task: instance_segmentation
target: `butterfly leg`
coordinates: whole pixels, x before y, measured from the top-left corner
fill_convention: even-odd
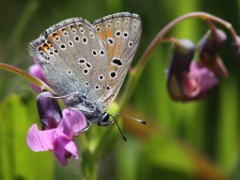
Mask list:
[[[93,125],[92,124],[91,122],[87,120],[87,126],[77,135],[79,135],[85,132],[89,129],[91,129],[89,128]]]
[[[62,99],[67,98],[72,96],[77,95],[80,93],[78,92],[73,92],[75,93],[71,93],[63,96],[49,96],[49,98],[58,99]]]

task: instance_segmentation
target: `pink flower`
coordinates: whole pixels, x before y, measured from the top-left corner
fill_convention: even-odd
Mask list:
[[[54,151],[56,157],[63,166],[65,166],[68,164],[67,159],[71,157],[72,154],[77,160],[79,158],[77,148],[73,140],[74,140],[75,135],[76,136],[86,127],[87,123],[85,117],[80,111],[73,109],[67,109],[63,110],[63,116],[62,120],[58,125],[56,128],[48,130],[40,131],[38,129],[36,124],[33,125],[29,130],[27,136],[27,143],[30,148],[34,151],[36,152],[43,151]]]
[[[46,83],[47,83],[42,71],[41,66],[36,62],[38,61],[34,60],[35,62],[35,64],[29,67],[29,70],[30,74],[36,77]],[[41,92],[41,89],[32,83],[30,83],[31,86],[35,91],[40,92]]]
[[[175,44],[173,49],[170,63],[168,68],[167,75],[168,76],[167,83],[168,90],[170,95],[173,100],[185,102],[185,101],[196,100],[204,99],[207,95],[209,90],[218,84],[218,80],[215,75],[211,70],[204,66],[202,62],[191,61],[194,55],[194,45],[191,41],[187,40],[179,40],[177,44]]]

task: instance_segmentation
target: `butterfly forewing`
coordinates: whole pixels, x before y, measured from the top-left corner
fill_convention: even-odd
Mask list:
[[[123,82],[131,64],[133,58],[137,50],[139,43],[141,35],[142,28],[141,21],[138,15],[134,14],[127,13],[119,13],[104,17],[104,18],[94,21],[93,24],[100,37],[105,44],[109,55],[108,64],[107,89],[106,93],[98,100],[104,104],[104,110],[106,110],[115,98],[117,95]]]
[[[80,18],[73,18],[61,22],[49,28],[37,39],[30,44],[30,52],[34,58],[36,58],[43,70],[44,75],[48,83],[55,91],[60,96],[67,95],[77,91],[93,101],[102,95],[106,89],[107,84],[106,77],[107,79],[108,59],[108,55],[105,46],[97,33],[89,22]]]

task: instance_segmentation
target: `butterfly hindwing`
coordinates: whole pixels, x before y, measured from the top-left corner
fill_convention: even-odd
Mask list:
[[[142,27],[141,21],[138,15],[124,12],[125,13],[119,13],[107,16],[101,19],[94,21],[93,24],[100,37],[104,43],[108,52],[109,59],[108,60],[108,67],[107,92],[99,99],[104,105],[104,110],[106,110],[115,98],[117,95],[123,82],[131,64],[133,58],[137,50],[140,40],[141,35]]]

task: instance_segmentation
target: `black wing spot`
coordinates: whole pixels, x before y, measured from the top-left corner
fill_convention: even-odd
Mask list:
[[[107,39],[109,44],[112,45],[114,44],[114,42],[112,38],[109,38]]]
[[[76,43],[77,41],[78,43],[80,39],[77,35],[75,38]]]
[[[119,59],[114,59],[112,60],[113,64],[114,64],[118,66],[122,66],[122,61]]]
[[[117,75],[115,71],[114,71],[110,73],[111,78],[116,78]]]

